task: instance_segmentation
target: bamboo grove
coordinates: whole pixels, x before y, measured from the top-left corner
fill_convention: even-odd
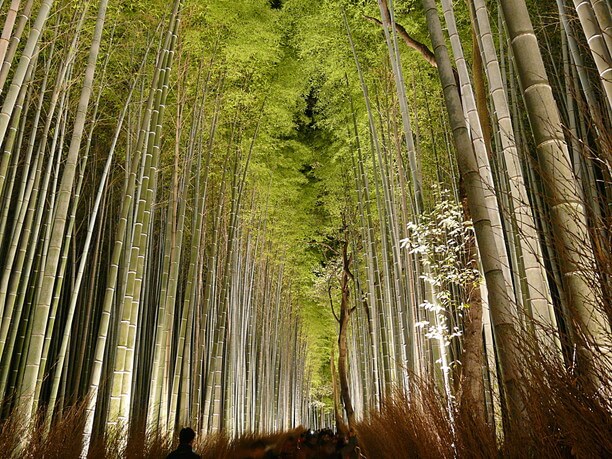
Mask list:
[[[450,2],[301,0],[269,1],[127,0],[0,0],[0,203],[0,411],[2,418],[40,419],[45,432],[72,407],[84,404],[83,456],[95,438],[145,427],[162,435],[188,424],[200,432],[269,432],[298,426],[355,425],[399,392],[410,396],[421,383],[434,384],[451,418],[463,410],[509,437],[525,422],[525,396],[538,363],[565,370],[610,413],[612,263],[610,245],[612,186],[612,11],[602,0],[529,2],[515,0]]]
[[[94,432],[143,421],[167,431],[180,423],[214,431],[231,425],[236,431],[284,428],[302,421],[307,377],[302,367],[289,364],[304,357],[305,345],[296,316],[291,310],[291,287],[280,259],[272,257],[274,243],[265,236],[266,212],[250,212],[256,197],[246,184],[250,157],[257,138],[257,119],[248,117],[262,102],[246,103],[228,119],[224,111],[230,96],[223,89],[228,71],[214,62],[214,53],[192,64],[178,54],[181,6],[179,1],[136,49],[113,115],[99,111],[108,84],[111,50],[122,37],[106,22],[107,2],[99,2],[93,33],[86,30],[95,3],[40,4],[25,49],[16,51],[20,36],[11,36],[16,69],[4,90],[3,220],[2,331],[2,387],[4,412],[18,409],[28,419],[44,405],[46,426],[78,399],[87,400],[85,440]],[[17,24],[24,26],[32,2],[20,9]],[[108,31],[105,58],[100,51],[104,31]],[[49,37],[36,35],[49,23]],[[271,352],[273,345],[282,343],[283,352]],[[250,397],[254,404],[235,403]],[[88,49],[87,60],[78,56]]]

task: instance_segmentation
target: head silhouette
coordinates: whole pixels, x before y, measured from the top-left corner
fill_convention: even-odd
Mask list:
[[[179,438],[180,444],[190,444],[192,443],[194,439],[196,434],[195,434],[194,430],[189,427],[184,427],[179,433]]]

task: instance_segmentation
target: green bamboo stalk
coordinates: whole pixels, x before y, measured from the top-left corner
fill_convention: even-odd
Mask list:
[[[13,192],[17,179],[16,179],[19,161],[19,155],[14,155],[13,151],[20,152],[24,141],[28,116],[32,103],[33,85],[24,86],[25,106],[25,112],[23,109],[23,103],[18,101],[16,113],[14,119],[16,124],[12,126],[3,153],[3,160],[7,159],[6,169],[11,168],[11,171],[8,184],[8,188],[3,188],[3,192],[0,197],[0,201],[3,205],[0,223],[0,240],[4,240],[5,232],[8,224],[10,205],[13,196]],[[20,169],[22,173],[27,175],[29,167],[29,161],[26,160]],[[6,172],[0,178],[5,185],[6,181]],[[12,163],[9,167],[9,157],[13,159]],[[3,161],[0,165],[0,170],[4,169]],[[16,123],[20,118],[21,124]],[[16,141],[12,136],[16,136]],[[23,116],[20,115],[23,111]]]
[[[594,12],[598,24],[602,34],[609,53],[612,53],[612,13],[610,10],[610,5],[605,2],[601,0],[591,0],[592,8]]]
[[[390,61],[395,79],[397,93],[403,126],[403,132],[407,150],[414,193],[414,200],[413,204],[416,214],[419,215],[423,212],[422,179],[419,169],[417,165],[416,150],[414,143],[403,74],[398,45],[394,14],[393,2],[391,1],[389,6],[386,0],[378,0],[379,9],[381,14]]]
[[[128,223],[135,195],[135,187],[138,169],[145,146],[145,141],[149,131],[156,94],[162,72],[163,58],[163,52],[159,52],[151,84],[151,88],[141,122],[137,140],[126,180],[120,214],[107,277],[106,289],[101,308],[101,317],[96,342],[89,385],[85,427],[83,435],[83,443],[82,456],[87,455],[92,436],[104,359],[107,352],[107,343],[112,316],[114,299],[117,288],[117,282],[120,272],[120,265],[124,267],[126,263],[122,262],[127,236]]]
[[[506,243],[501,222],[500,210],[496,196],[496,189],[493,179],[481,123],[476,106],[474,93],[464,56],[460,38],[458,33],[451,3],[447,0],[442,0],[443,8],[453,53],[459,76],[462,100],[466,117],[466,121],[472,140],[482,179],[485,185],[484,192],[486,196],[492,227],[494,231],[499,252],[502,258],[500,260],[506,281],[508,291],[507,296],[521,308],[522,304],[522,298],[516,296],[512,288],[512,280],[510,270],[510,265],[506,249]]]
[[[380,287],[380,275],[376,251],[373,247],[375,238],[373,234],[374,228],[369,209],[370,200],[369,195],[368,184],[363,167],[363,161],[360,157],[357,164],[361,169],[360,174],[362,178],[364,187],[364,195],[367,218],[368,238],[368,247],[372,249],[369,260],[373,276],[370,276],[370,288],[378,303],[372,302],[373,315],[378,314],[378,324],[374,328],[380,329],[381,337],[380,348],[383,368],[382,375],[383,377],[379,395],[381,398],[391,389],[392,377],[392,369],[390,347],[388,336],[388,331],[385,325],[385,317],[382,305],[382,290]],[[374,151],[376,147],[378,137],[373,130],[375,126],[369,100],[368,90],[358,61],[347,20],[343,15],[346,30],[353,54],[355,62],[359,75],[360,83],[366,104],[370,126],[370,138],[372,145]],[[358,148],[358,155],[362,152]],[[377,304],[376,308],[373,307]]]
[[[612,42],[612,37],[608,37],[602,33],[591,2],[587,0],[572,0],[594,61],[598,70],[602,85],[606,94],[608,103],[608,109],[612,109],[612,59],[608,43]],[[608,8],[598,8],[601,18],[608,23],[606,27],[610,27],[609,17],[605,20],[601,13]]]
[[[0,70],[0,94],[4,91],[4,87],[9,74],[10,69],[24,30],[26,25],[29,21],[31,12],[35,0],[28,0],[21,13],[15,30],[10,39],[8,47],[4,57],[0,62],[1,63]]]
[[[367,178],[363,169],[363,163],[355,111],[352,99],[350,99],[356,152],[358,157],[356,162],[353,154],[352,157],[355,185],[362,231],[362,242],[366,250],[366,266],[370,303],[364,297],[363,304],[367,316],[370,341],[370,355],[372,359],[374,378],[373,407],[379,407],[382,400],[381,375],[377,350],[378,346],[378,330],[375,310],[377,303],[374,268],[375,252],[372,248],[373,244],[371,231],[371,215],[369,194]]]
[[[5,137],[20,89],[23,83],[35,51],[37,48],[39,38],[49,14],[51,8],[53,4],[53,0],[43,0],[37,17],[30,31],[27,42],[21,54],[20,61],[12,80],[10,87],[7,92],[0,112],[0,142],[3,142]]]
[[[503,151],[503,164],[506,170],[510,187],[510,199],[518,230],[519,252],[525,272],[524,276],[527,287],[527,302],[536,319],[536,330],[541,343],[551,351],[559,347],[559,343],[550,332],[549,328],[556,329],[556,322],[549,287],[542,263],[542,253],[534,219],[530,207],[515,140],[506,91],[502,81],[501,71],[496,53],[485,3],[481,0],[473,0],[478,29],[478,35],[481,41],[491,96],[499,129],[500,140]]]
[[[4,27],[0,36],[0,63],[4,62],[9,43],[13,30],[17,16],[18,8],[19,10],[20,0],[12,0],[8,10],[6,14]]]
[[[114,156],[115,151],[137,80],[134,80],[127,96],[126,102],[120,115],[100,182],[93,207],[91,211],[80,262],[78,268],[76,281],[71,294],[58,360],[55,366],[55,372],[45,419],[46,428],[49,429],[52,419],[61,377],[71,336],[72,324],[78,300],[85,269],[88,263],[88,257],[91,241],[95,228],[101,201],[107,186],[107,182]],[[88,137],[90,142],[93,135],[93,131],[94,127],[93,123]],[[147,53],[145,53],[141,69],[146,61]]]
[[[159,93],[159,110],[152,119],[153,130],[144,163],[144,178],[141,184],[141,190],[146,190],[145,195],[138,202],[133,239],[129,262],[128,283],[122,306],[123,315],[120,327],[118,348],[120,352],[124,343],[126,347],[122,358],[116,359],[111,405],[109,413],[109,425],[115,422],[114,417],[115,413],[112,405],[113,397],[119,397],[119,408],[117,421],[128,426],[131,401],[131,391],[133,372],[135,339],[138,322],[138,315],[142,291],[143,272],[145,263],[145,256],[150,238],[151,208],[156,199],[159,157],[163,122],[169,88],[169,80],[176,42],[181,2],[177,0],[174,7],[169,37],[169,46],[165,61],[166,70],[161,80],[162,84]],[[119,389],[120,395],[116,394]]]
[[[547,76],[526,6],[522,0],[502,0],[501,5],[517,68],[517,72],[536,144],[539,165],[550,200],[554,244],[558,247],[560,262],[569,308],[577,331],[598,345],[608,349],[609,323],[596,309],[601,293],[588,277],[594,272],[595,262],[586,220],[585,210],[572,171],[567,145],[564,138],[558,111]],[[579,351],[587,376],[597,364],[586,347],[580,346]]]
[[[39,175],[35,172],[39,169],[35,166],[32,173],[30,170],[31,159],[33,154],[35,133],[41,116],[43,100],[42,96],[37,105],[36,112],[32,124],[32,132],[29,139],[26,152],[21,181],[21,184],[16,201],[15,212],[18,216],[13,223],[13,227],[6,233],[2,235],[5,237],[10,236],[10,245],[5,256],[4,269],[0,283],[0,315],[2,318],[2,326],[0,329],[0,356],[4,351],[4,344],[5,344],[12,313],[12,308],[11,303],[7,303],[10,288],[9,283],[11,276],[11,271],[15,258],[20,239],[20,234],[24,227],[24,222],[32,193],[33,180]],[[42,91],[46,90],[47,79],[50,69],[50,60],[45,67],[45,72],[42,83]],[[39,156],[36,156],[35,162],[40,165]]]
[[[44,280],[33,320],[31,343],[28,354],[28,361],[24,378],[24,384],[20,389],[20,395],[23,399],[24,416],[29,421],[35,408],[34,392],[36,379],[40,363],[46,326],[60,254],[64,233],[66,220],[75,173],[76,165],[86,118],[103,28],[107,4],[107,0],[101,0],[96,25],[89,56],[85,77],[73,130],[71,142],[60,185],[58,205],[54,219],[51,241],[47,262],[45,266]],[[3,137],[3,124],[0,114],[0,137]]]
[[[0,164],[0,202],[4,201],[2,221],[0,225],[0,241],[4,239],[6,225],[8,218],[8,212],[10,205],[10,198],[12,193],[19,157],[20,149],[15,148],[16,139],[21,139],[16,143],[21,144],[25,130],[24,124],[26,121],[31,98],[32,86],[28,84],[23,86],[16,104],[15,113],[11,120],[11,125],[9,129],[9,134],[6,140]],[[9,190],[5,192],[5,186],[8,170],[12,159],[13,161],[13,171],[11,179],[9,183]],[[25,80],[29,82],[37,61],[34,60],[28,71]],[[22,116],[26,96],[28,96],[28,102],[23,119]],[[28,173],[26,168],[23,173]],[[0,309],[0,317],[2,317],[2,313]],[[18,153],[13,156],[13,152]]]
[[[183,175],[182,186],[178,182],[178,163],[180,152],[180,139],[182,119],[182,107],[178,106],[177,111],[175,150],[175,189],[171,205],[176,208],[178,203],[178,208],[173,211],[176,215],[172,231],[172,259],[170,268],[169,291],[166,298],[166,307],[169,311],[175,306],[178,285],[179,267],[181,260],[185,222],[186,206],[187,200],[178,196],[184,196],[185,182],[189,181],[190,175]],[[187,334],[187,325],[189,318],[190,310],[183,308],[179,317],[179,328],[176,360],[174,364],[174,371],[171,389],[170,409],[168,419],[167,429],[170,431],[177,426],[178,397],[183,369],[183,360],[185,349],[185,342]],[[188,154],[183,170],[190,171],[193,154]],[[192,134],[189,149],[193,151],[194,138]]]
[[[519,422],[521,410],[521,398],[519,392],[519,380],[518,353],[515,349],[516,343],[515,316],[514,307],[507,295],[507,290],[494,233],[491,226],[484,190],[486,186],[482,180],[474,154],[472,144],[463,115],[463,111],[457,90],[452,69],[442,33],[442,29],[434,0],[423,0],[423,6],[426,14],[428,27],[434,50],[454,139],[458,163],[465,182],[469,206],[473,221],[482,265],[487,284],[489,304],[495,329],[497,343],[510,419],[514,422]]]

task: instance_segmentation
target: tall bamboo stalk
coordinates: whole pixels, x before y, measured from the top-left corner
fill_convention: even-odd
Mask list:
[[[510,201],[518,232],[519,246],[519,256],[522,260],[527,291],[528,305],[536,320],[539,341],[552,351],[559,345],[554,342],[554,335],[549,332],[557,328],[548,284],[542,263],[542,253],[535,223],[530,206],[521,169],[520,159],[518,155],[508,103],[508,99],[504,85],[491,31],[487,9],[482,0],[474,0],[474,5],[478,35],[482,44],[482,50],[485,62],[485,67],[498,128],[503,156],[503,161],[510,186]]]
[[[519,422],[521,410],[521,397],[519,391],[519,366],[518,359],[515,308],[507,293],[507,288],[495,238],[488,212],[485,190],[486,185],[480,174],[480,169],[477,162],[464,118],[462,106],[460,102],[435,3],[433,0],[422,0],[426,15],[428,27],[438,66],[438,70],[444,94],[445,102],[453,134],[458,165],[464,180],[468,199],[468,204],[473,221],[482,265],[487,285],[489,303],[495,331],[498,351],[502,372],[502,376],[511,422]]]
[[[33,320],[33,326],[24,383],[20,390],[21,395],[24,399],[24,414],[29,421],[35,407],[34,402],[35,383],[37,378],[43,347],[43,343],[49,310],[51,304],[56,273],[59,262],[66,220],[80,147],[90,98],[103,29],[107,5],[107,0],[101,0],[86,71],[69,150],[65,165],[59,190],[58,206],[54,219],[53,230],[49,248],[48,260],[45,266],[44,280]],[[2,132],[2,125],[0,119],[0,132]]]
[[[36,19],[29,33],[27,42],[24,49],[21,54],[19,64],[15,71],[11,84],[6,94],[0,113],[0,141],[4,140],[20,89],[23,83],[35,51],[37,47],[40,34],[49,15],[50,10],[53,4],[53,0],[43,0]]]
[[[568,149],[563,134],[557,106],[552,93],[526,5],[523,0],[502,0],[501,5],[511,44],[524,100],[536,143],[538,163],[549,198],[554,244],[558,249],[563,282],[569,309],[572,315],[570,319],[577,332],[607,350],[610,344],[606,341],[609,334],[609,323],[597,310],[601,294],[593,279],[595,263],[584,208],[578,187],[574,179]],[[596,363],[586,348],[581,346],[580,353],[587,374]]]
[[[609,47],[612,42],[612,37],[603,34],[594,11],[593,6],[589,0],[573,0],[574,6],[576,11],[594,61],[598,70],[602,85],[608,100],[608,108],[612,109],[612,62],[611,51]],[[608,29],[610,28],[610,14],[607,8],[598,7],[599,17]],[[608,11],[607,18],[604,11]]]

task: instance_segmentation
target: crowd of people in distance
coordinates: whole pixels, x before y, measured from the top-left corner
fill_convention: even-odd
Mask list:
[[[347,434],[341,432],[335,433],[330,429],[322,429],[317,431],[297,429],[296,430],[273,437],[250,438],[246,437],[235,439],[221,455],[225,458],[240,459],[365,459],[358,444],[355,431],[351,428]],[[194,441],[195,433],[191,428],[185,428],[180,431],[179,439],[180,443],[178,448],[169,455],[166,459],[200,459],[201,457],[193,451],[192,446]],[[208,458],[207,453],[213,453],[204,447],[203,455]]]
[[[275,445],[267,450],[261,458],[264,459],[288,458],[303,459],[359,459],[365,457],[361,453],[354,430],[351,429],[348,434],[339,433],[335,433],[330,429],[322,429],[318,431],[306,430],[299,435],[290,434],[283,438]]]

